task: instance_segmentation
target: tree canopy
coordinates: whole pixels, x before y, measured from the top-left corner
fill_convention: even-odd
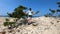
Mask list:
[[[60,2],[57,2],[58,8],[59,9],[53,10],[54,9],[49,9],[50,13],[43,16],[54,16],[55,12],[56,13],[60,12]],[[56,17],[60,17],[60,14],[56,15],[55,16]]]
[[[27,14],[26,14],[22,11],[27,9],[28,8],[23,6],[19,6],[13,10],[15,11],[11,13],[7,13],[9,17],[20,18],[25,17],[23,16],[27,16]]]

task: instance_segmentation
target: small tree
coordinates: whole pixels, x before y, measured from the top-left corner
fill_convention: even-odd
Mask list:
[[[22,17],[27,16],[27,14],[26,14],[22,11],[27,9],[27,8],[23,6],[17,6],[19,7],[15,8],[13,13],[8,13],[9,18],[10,17],[19,18],[24,18]]]
[[[19,6],[13,10],[15,11],[11,13],[7,13],[9,17],[18,18],[18,19],[23,18],[26,16],[27,18],[27,14],[26,14],[22,11],[27,9],[27,8],[23,6]],[[4,26],[8,26],[9,29],[11,29],[11,28],[16,26],[16,21],[14,22],[9,22],[9,19],[6,19],[6,22],[4,22]],[[9,28],[9,26],[10,26],[10,27]]]
[[[13,28],[13,26],[14,28],[16,23],[14,22],[9,22],[11,21],[7,18],[6,17],[6,22],[3,23],[4,26],[8,26],[9,29]]]
[[[51,16],[49,15],[54,16],[54,14],[60,12],[60,2],[57,2],[58,6],[58,9],[56,10],[49,9],[50,13],[45,15],[46,16]],[[55,15],[55,17],[59,17],[60,15],[59,13],[59,15]]]

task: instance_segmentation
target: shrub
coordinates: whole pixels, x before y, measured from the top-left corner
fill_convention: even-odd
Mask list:
[[[14,22],[4,22],[4,24],[2,25],[10,27],[8,26],[12,27],[15,27],[16,25],[16,23]]]

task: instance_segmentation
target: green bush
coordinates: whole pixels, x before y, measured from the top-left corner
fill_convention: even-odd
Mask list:
[[[6,21],[9,21],[8,17],[7,19],[6,17]]]
[[[23,6],[18,6],[17,9],[16,7],[12,13],[7,13],[9,17],[18,18],[22,18],[26,16],[27,18],[27,14],[22,10],[26,10],[28,8]]]
[[[3,26],[4,24],[4,26],[8,26],[8,22],[4,22]]]
[[[16,23],[14,22],[4,22],[4,26],[15,26]]]

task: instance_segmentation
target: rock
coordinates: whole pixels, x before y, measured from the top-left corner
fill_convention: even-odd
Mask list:
[[[38,23],[34,23],[31,25],[36,26],[38,25]]]

